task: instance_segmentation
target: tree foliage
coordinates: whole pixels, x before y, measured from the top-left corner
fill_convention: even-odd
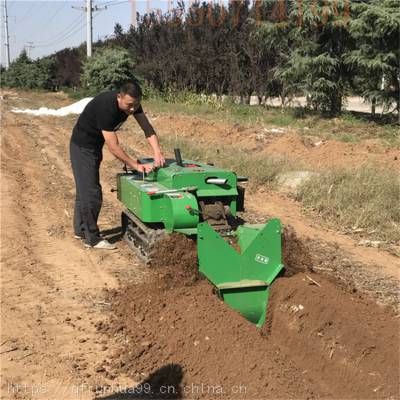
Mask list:
[[[232,2],[229,7],[205,2],[192,4],[188,10],[184,5],[173,13],[160,16],[154,13],[141,18],[137,29],[129,32],[126,36],[125,41],[131,52],[137,55],[137,70],[143,78],[149,81],[159,90],[167,90],[171,87],[178,90],[189,90],[202,93],[229,94],[248,96],[254,92],[261,93],[266,91],[264,67],[267,63],[267,57],[255,27],[255,10],[247,2]]]
[[[361,94],[368,100],[382,105],[387,109],[394,108],[400,111],[400,49],[400,8],[397,0],[372,0],[371,2],[354,5],[354,18],[350,23],[350,33],[357,43],[357,47],[347,54],[347,62],[357,68],[357,74]]]
[[[374,0],[362,2],[347,0],[262,0],[251,4],[245,1],[231,2],[228,7],[206,3],[195,3],[187,10],[183,6],[173,14],[161,16],[154,14],[147,15],[140,19],[138,28],[125,34],[118,30],[118,40],[137,55],[137,70],[160,91],[172,87],[178,89],[219,95],[228,94],[246,97],[251,95],[266,96],[280,96],[283,104],[296,95],[304,94],[311,108],[333,115],[340,114],[345,96],[351,93],[362,94],[366,100],[378,99],[381,104],[390,104],[399,98],[399,8],[396,0]],[[385,87],[379,91],[378,84],[384,76]]]
[[[8,87],[30,89],[52,89],[53,85],[52,76],[53,76],[52,71],[54,67],[54,61],[51,57],[47,57],[34,61],[29,58],[25,50],[13,61],[8,69],[3,71],[2,76],[2,85]]]
[[[133,73],[135,64],[130,54],[126,50],[118,48],[103,48],[103,49],[96,51],[94,55],[86,60],[83,65],[83,71],[81,77],[82,84],[90,89],[91,91],[96,92],[118,88],[122,82],[135,78]]]
[[[53,56],[55,61],[54,70],[54,82],[57,87],[69,87],[74,88],[80,86],[80,77],[82,70],[82,61],[85,57],[84,51],[82,47],[78,48],[67,48],[57,52]]]
[[[57,87],[74,87],[81,84],[94,92],[118,86],[121,81],[132,78],[134,72],[159,92],[171,93],[175,91],[237,96],[247,102],[252,94],[262,99],[279,96],[283,106],[295,96],[304,95],[310,108],[332,115],[340,114],[345,97],[350,94],[362,95],[366,100],[399,111],[400,50],[400,10],[397,0],[253,0],[236,0],[227,4],[210,2],[179,3],[176,9],[163,15],[155,13],[138,16],[138,27],[125,32],[120,24],[115,25],[113,37],[95,44],[93,58],[86,59],[83,45],[76,49],[65,49],[49,57],[55,64],[50,65],[33,62],[23,55],[13,64],[13,72],[6,71],[7,80],[17,87],[47,86],[50,82]],[[52,75],[48,80],[40,78],[43,71],[49,71]],[[21,79],[19,69],[25,71]]]
[[[274,70],[275,77],[283,91],[282,96],[290,97],[299,93],[305,94],[309,106],[316,110],[333,115],[341,113],[343,99],[349,92],[352,73],[349,66],[345,61],[347,52],[353,47],[353,41],[348,32],[346,9],[347,0],[304,0],[300,2],[294,2],[286,1],[285,6],[286,15],[283,22],[279,24],[267,22],[265,42],[269,48],[280,51]],[[269,1],[266,3],[277,3]]]

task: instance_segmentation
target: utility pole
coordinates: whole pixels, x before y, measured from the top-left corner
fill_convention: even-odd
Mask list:
[[[91,57],[92,55],[92,41],[93,37],[92,22],[92,0],[86,0],[86,23],[87,21],[86,30],[87,53],[87,57]]]
[[[33,43],[32,41],[28,41],[26,45],[24,46],[26,51],[27,51],[27,54],[28,58],[31,58],[31,49],[35,47],[34,45],[33,47]]]
[[[136,4],[136,0],[130,0],[131,4],[131,25],[133,29],[136,29],[137,27],[137,15]]]
[[[6,64],[5,68],[8,69],[10,65],[10,54],[9,41],[8,22],[7,5],[6,0],[4,0],[4,19],[5,33],[5,37],[6,57]]]
[[[92,43],[93,39],[92,18],[92,12],[95,11],[100,11],[108,8],[106,6],[102,8],[97,6],[93,7],[92,6],[92,0],[86,0],[86,6],[84,7],[76,7],[72,6],[72,8],[78,9],[86,12],[86,31],[87,57],[91,57],[92,55]]]

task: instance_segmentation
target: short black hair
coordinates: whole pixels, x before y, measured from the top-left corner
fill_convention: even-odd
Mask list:
[[[142,91],[140,85],[135,81],[128,81],[124,83],[123,83],[120,88],[120,93],[124,95],[128,95],[135,98],[141,98],[142,96]]]

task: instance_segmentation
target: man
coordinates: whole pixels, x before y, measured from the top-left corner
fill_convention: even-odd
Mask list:
[[[154,154],[154,167],[161,167],[165,161],[155,131],[143,111],[141,104],[142,91],[139,85],[133,82],[124,83],[119,91],[112,91],[101,93],[89,102],[79,117],[73,131],[70,144],[70,155],[72,168],[76,186],[76,197],[74,213],[74,232],[76,238],[84,240],[85,246],[100,249],[113,249],[117,247],[101,237],[97,223],[102,203],[102,191],[99,179],[99,169],[102,158],[102,148],[105,143],[112,154],[130,168],[143,172],[149,172],[153,167],[150,163],[142,165],[137,159],[131,157],[120,147],[118,137],[116,132],[129,115],[133,115],[145,134]]]

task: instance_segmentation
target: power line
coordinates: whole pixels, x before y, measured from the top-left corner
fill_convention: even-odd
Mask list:
[[[59,7],[53,15],[47,22],[48,25],[50,25],[50,23],[55,17],[56,16],[57,16],[60,11],[65,8],[66,4],[65,2],[61,7]]]
[[[62,36],[56,40],[46,44],[42,44],[35,47],[47,47],[51,46],[55,44],[61,43],[81,30],[85,27],[85,23],[82,24],[71,29]],[[81,22],[85,19],[84,16],[81,16],[79,22]]]
[[[55,35],[54,34],[51,40],[53,44],[54,42],[54,38],[57,42],[57,40],[62,40],[64,35],[68,34],[80,24],[84,19],[84,15],[80,15],[75,19],[74,19],[72,23]],[[35,42],[41,44],[47,44],[45,43],[50,41],[48,40],[43,40],[45,41],[41,41]]]
[[[34,3],[33,1],[32,3],[28,9],[26,13],[19,21],[18,19],[18,23],[22,22],[23,20],[27,18],[27,16],[29,16],[31,11],[35,4]]]
[[[126,0],[122,1],[110,1],[103,3],[98,3],[102,6],[111,6],[118,5],[123,3],[127,3],[131,0]]]
[[[26,13],[21,19],[16,22],[19,23],[23,22],[26,18],[31,17],[32,14],[31,13],[32,8],[34,7],[36,2],[33,2],[33,3]],[[34,11],[40,10],[43,6],[45,4],[44,0]]]
[[[64,42],[79,32],[84,28],[85,24],[81,24],[85,18],[85,14],[80,15],[60,31],[47,40],[42,40],[34,43],[32,42],[25,42],[31,44],[28,46],[24,46],[30,49],[35,48],[44,48],[53,46]],[[98,14],[94,15],[93,18],[88,16],[88,6],[79,8],[85,11],[86,11],[87,27],[87,46],[91,48],[92,36],[91,20],[97,17]],[[46,23],[47,26],[52,21],[53,21],[65,6],[65,2],[61,7],[58,7]],[[104,3],[105,8],[107,8],[105,5],[112,6],[130,2],[128,0],[122,1],[109,1]],[[100,6],[93,6],[90,11],[101,11]],[[26,14],[20,21],[26,18],[34,5],[34,3],[28,10]],[[86,4],[91,4],[92,0],[86,0]],[[99,4],[103,6],[103,2]],[[72,8],[78,8],[73,6]],[[89,56],[89,49],[88,54]]]
[[[64,42],[68,39],[73,36],[77,33],[84,29],[85,25],[86,24],[82,24],[76,29],[68,35],[56,41],[46,45],[42,45],[36,46],[34,47],[47,47],[51,46],[55,44],[60,44]],[[98,15],[98,14],[93,17],[94,20]]]
[[[125,1],[121,1],[114,3],[112,3],[107,5],[108,7],[122,4],[131,2],[128,0],[123,0]]]

